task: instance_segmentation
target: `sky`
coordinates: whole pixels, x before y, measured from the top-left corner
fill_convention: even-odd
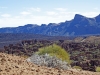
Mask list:
[[[100,14],[100,0],[0,0],[0,28],[5,27],[12,27],[23,26],[27,24],[39,24],[37,25],[52,23],[57,23],[64,22],[68,20],[68,21],[74,18],[75,14],[80,14],[84,16],[92,18]]]

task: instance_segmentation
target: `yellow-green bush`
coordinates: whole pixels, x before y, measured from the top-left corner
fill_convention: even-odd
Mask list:
[[[96,67],[96,72],[100,72],[100,67]]]
[[[73,68],[77,69],[81,69],[81,70],[83,69],[79,66],[73,66]]]
[[[62,59],[62,61],[68,61],[66,62],[70,63],[70,57],[68,53],[63,49],[59,46],[55,44],[51,45],[46,47],[40,48],[38,52],[37,53],[37,54],[42,55],[46,54],[46,53],[52,56],[56,56],[58,58]]]

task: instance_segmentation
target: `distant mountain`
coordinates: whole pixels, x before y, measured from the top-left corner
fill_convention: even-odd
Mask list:
[[[72,36],[76,35],[74,36],[81,35],[89,35],[100,34],[100,14],[97,16],[93,18],[89,18],[81,15],[80,14],[76,14],[74,18],[75,19],[73,19],[69,21],[62,22],[57,24],[55,23],[49,23],[48,25],[44,24],[41,25],[41,26],[34,24],[28,24],[24,26],[21,26],[12,28],[6,27],[8,28],[0,28],[0,33],[28,33],[39,34],[53,36]]]

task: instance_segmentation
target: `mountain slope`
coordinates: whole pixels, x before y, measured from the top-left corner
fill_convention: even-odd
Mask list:
[[[41,25],[41,26],[34,24],[28,24],[24,26],[22,26],[11,28],[0,28],[0,33],[28,33],[39,34],[53,36],[72,36],[77,35],[75,36],[80,35],[85,35],[96,34],[100,34],[100,14],[97,16],[93,18],[89,18],[81,15],[80,14],[76,14],[74,18],[75,19],[73,19],[69,21],[62,22],[57,24],[55,23],[49,23],[48,25],[44,24]]]

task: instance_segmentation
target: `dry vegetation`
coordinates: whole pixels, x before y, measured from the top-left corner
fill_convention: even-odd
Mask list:
[[[49,49],[47,46],[51,47],[52,49],[52,44],[55,43],[62,47],[64,49],[70,54],[70,58],[72,63],[71,64],[72,67],[76,68],[80,68],[84,70],[95,71],[96,71],[100,72],[100,67],[99,69],[100,65],[100,36],[90,36],[88,37],[84,37],[86,38],[80,37],[76,38],[73,40],[61,40],[54,42],[56,41],[44,40],[24,40],[20,43],[14,44],[9,44],[8,46],[4,46],[5,49],[3,50],[4,49],[0,49],[0,52],[2,52],[15,55],[27,57],[30,56],[35,52],[39,50],[39,48],[44,49],[48,48]]]
[[[25,58],[13,55],[13,56],[9,54],[1,53],[0,54],[0,75],[100,75],[100,73],[91,72],[87,71],[77,70],[73,69],[67,70],[63,71],[65,70],[58,70],[53,68],[43,67],[45,66],[40,66],[27,62]]]

